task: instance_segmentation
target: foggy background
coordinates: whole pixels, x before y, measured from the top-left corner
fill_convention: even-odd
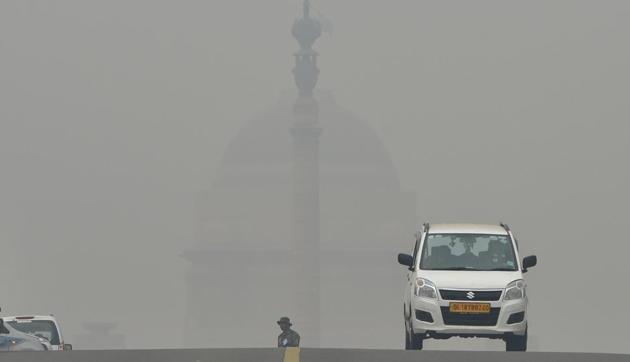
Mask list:
[[[124,335],[126,348],[186,347],[183,332],[186,309],[186,275],[189,265],[181,255],[195,243],[197,222],[196,199],[215,180],[224,150],[245,123],[278,101],[283,91],[295,89],[291,72],[297,47],[289,28],[302,9],[298,0],[124,1],[41,1],[7,0],[0,2],[0,303],[4,314],[54,313],[59,319],[66,339],[79,349],[86,322],[116,322],[113,333]],[[630,317],[626,309],[629,246],[624,227],[628,216],[630,85],[630,3],[626,1],[439,1],[313,0],[313,5],[334,23],[334,31],[317,41],[320,73],[318,88],[332,91],[337,102],[371,125],[389,151],[403,189],[416,192],[418,222],[509,222],[521,244],[523,255],[537,254],[541,263],[528,274],[532,348],[548,351],[630,352],[626,342]],[[363,347],[401,348],[403,340],[401,317],[399,335],[366,334]],[[503,348],[499,342],[449,340],[428,344],[428,348]],[[382,296],[384,304],[400,309],[404,272],[391,255],[391,266],[400,270],[400,294]],[[269,315],[269,346],[274,346],[277,315]],[[247,346],[247,340],[208,341],[208,345]],[[225,284],[244,282],[235,264],[234,277]],[[413,246],[412,235],[398,244]]]

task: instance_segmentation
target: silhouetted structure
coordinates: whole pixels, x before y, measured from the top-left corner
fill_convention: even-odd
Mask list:
[[[321,34],[321,27],[318,21],[310,17],[308,0],[304,4],[304,15],[294,23],[292,32],[301,47],[295,55],[296,65],[293,71],[296,84],[299,91],[299,96],[294,105],[294,120],[290,130],[292,137],[293,198],[292,227],[293,251],[292,255],[294,279],[292,287],[295,315],[300,318],[303,337],[311,346],[319,346],[320,326],[320,268],[319,253],[320,249],[319,166],[319,138],[322,132],[318,119],[318,102],[313,97],[313,91],[317,83],[319,72],[317,65],[317,53],[311,48]]]
[[[187,315],[184,333],[184,346],[259,347],[275,345],[274,322],[277,315],[291,315],[300,328],[302,346],[362,346],[365,333],[390,335],[393,341],[402,340],[400,318],[402,283],[400,270],[395,260],[396,253],[408,249],[416,229],[415,194],[402,191],[395,168],[386,149],[372,129],[364,122],[337,104],[329,92],[315,90],[318,78],[317,53],[311,48],[321,33],[318,22],[310,15],[307,1],[303,16],[293,24],[293,33],[300,45],[293,70],[298,91],[284,93],[276,105],[244,125],[228,146],[211,188],[199,195],[197,241],[193,249],[183,253],[191,266],[188,276]]]

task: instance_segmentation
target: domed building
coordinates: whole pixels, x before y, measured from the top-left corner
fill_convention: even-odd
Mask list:
[[[191,347],[274,347],[277,330],[274,320],[285,315],[290,316],[302,338],[302,346],[361,347],[366,334],[383,336],[383,346],[400,343],[402,327],[400,308],[404,271],[396,262],[396,253],[410,250],[416,226],[416,199],[414,194],[402,190],[395,168],[386,148],[369,125],[336,103],[331,93],[314,90],[319,72],[316,65],[317,53],[310,48],[321,32],[306,3],[304,16],[294,24],[293,33],[300,45],[294,71],[298,91],[284,93],[278,102],[265,113],[247,122],[228,146],[214,182],[199,200],[198,241],[194,249],[183,253],[191,266],[188,278],[188,304],[184,345]]]

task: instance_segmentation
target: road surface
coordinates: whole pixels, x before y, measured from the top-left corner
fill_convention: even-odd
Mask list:
[[[547,362],[630,362],[630,355],[600,354],[527,352],[526,353],[441,351],[356,350],[327,349],[302,349],[300,353],[300,362],[415,362],[524,362],[528,361]],[[1,362],[33,362],[46,361],[55,362],[59,361],[78,362],[184,362],[283,362],[284,358],[283,351],[278,349],[201,349],[179,350],[165,350],[94,351],[1,353],[0,358]]]

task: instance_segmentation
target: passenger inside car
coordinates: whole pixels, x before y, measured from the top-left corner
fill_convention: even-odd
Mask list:
[[[445,245],[441,246],[436,246],[431,249],[432,254],[428,261],[428,265],[432,268],[433,267],[440,267],[449,266],[453,265],[453,256],[449,247]]]
[[[507,257],[505,248],[504,244],[497,240],[491,240],[488,244],[488,250],[484,252],[480,252],[479,257],[485,265],[493,265],[498,267],[505,265]]]
[[[475,237],[469,236],[465,236],[460,239],[465,249],[464,253],[458,256],[458,265],[473,267],[477,266],[479,263],[479,259],[472,251],[476,241]]]

